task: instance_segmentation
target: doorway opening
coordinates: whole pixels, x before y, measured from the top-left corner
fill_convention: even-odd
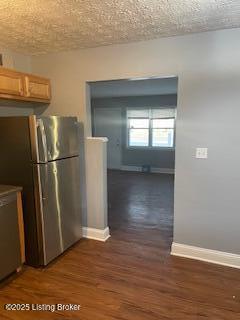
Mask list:
[[[109,141],[107,148],[108,188],[108,218],[112,236],[141,244],[149,244],[160,247],[169,252],[172,243],[173,229],[174,185],[177,105],[177,93],[178,77],[165,77],[159,78],[101,81],[89,83],[91,100],[92,137],[107,137]]]

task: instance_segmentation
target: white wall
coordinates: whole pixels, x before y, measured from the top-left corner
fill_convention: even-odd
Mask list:
[[[89,108],[86,108],[86,93],[85,82],[90,81],[159,75],[167,76],[174,75],[179,76],[176,155],[175,212],[174,241],[181,243],[240,254],[240,234],[239,230],[240,220],[240,203],[239,199],[240,179],[239,167],[240,155],[238,148],[240,144],[239,124],[240,110],[239,106],[240,96],[240,29],[227,30],[169,38],[129,44],[74,51],[33,58],[33,71],[51,78],[53,85],[53,98],[51,106],[46,112],[53,114],[76,114],[84,121],[86,134],[90,134]],[[209,147],[209,160],[195,160],[194,155],[194,149],[199,146]]]

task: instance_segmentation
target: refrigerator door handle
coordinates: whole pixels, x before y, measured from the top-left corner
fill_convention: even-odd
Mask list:
[[[38,119],[38,127],[40,131],[41,141],[43,154],[40,153],[39,156],[39,161],[42,162],[46,163],[48,161],[47,150],[47,143],[45,130],[44,125],[42,119]],[[43,155],[43,160],[42,158]]]
[[[48,174],[47,165],[44,165],[44,181],[42,181],[43,179],[41,181],[41,197],[42,201],[48,200],[47,199],[47,193],[46,189],[47,191],[48,180],[47,182],[48,178]],[[41,204],[44,205],[44,203]]]

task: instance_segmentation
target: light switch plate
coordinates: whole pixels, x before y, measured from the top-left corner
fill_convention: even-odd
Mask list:
[[[199,159],[207,159],[208,157],[208,148],[196,148],[196,158]]]

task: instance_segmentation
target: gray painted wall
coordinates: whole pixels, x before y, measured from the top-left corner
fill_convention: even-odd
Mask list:
[[[240,53],[240,45],[236,46],[230,39],[226,38],[221,40],[224,46],[216,50],[215,54],[211,51],[207,60],[201,63],[201,70],[195,67],[192,71],[184,73],[184,81],[179,81],[179,90],[185,94],[178,104],[177,134],[176,141],[177,148],[176,157],[174,233],[174,242],[233,253],[240,254],[240,199],[239,195],[240,185],[240,173],[239,169],[240,157],[240,135],[239,128],[240,110],[239,106],[240,96],[240,62],[236,60]],[[195,159],[195,147],[208,147],[208,159]]]
[[[51,78],[53,85],[53,97],[51,105],[46,113],[65,114],[76,114],[84,121],[86,135],[91,135],[90,120],[86,92],[86,81],[91,81],[132,78],[139,77],[178,75],[177,133],[175,171],[174,241],[180,243],[240,254],[240,199],[239,195],[240,185],[240,153],[239,149],[240,141],[239,125],[240,111],[240,29],[230,29],[154,40],[136,43],[118,45],[46,55],[33,58],[33,71]],[[199,160],[194,157],[196,147],[209,147],[209,156],[207,160]]]
[[[18,107],[11,107],[7,106],[7,107],[2,105],[0,101],[0,117],[9,116],[24,116],[33,114],[33,110],[32,108]]]
[[[163,77],[165,78],[155,78],[132,80],[134,79],[128,80],[100,81],[90,83],[91,93],[91,98],[103,98],[124,97],[151,96],[168,95],[177,94],[177,81],[178,81],[177,77],[167,77],[169,78]]]
[[[91,100],[92,106],[93,107],[105,107],[109,106],[114,107],[146,107],[150,106],[153,107],[170,106],[175,107],[177,104],[177,96],[176,94],[172,94],[170,95],[164,95],[142,96],[131,96],[125,97],[103,98],[95,98]]]
[[[166,95],[129,97],[101,98],[96,98],[91,100],[92,108],[104,108],[109,107],[114,108],[114,107],[122,109],[122,119],[118,119],[122,124],[122,165],[127,166],[136,166],[149,165],[153,167],[160,168],[165,168],[174,169],[175,163],[175,151],[171,150],[133,149],[127,148],[127,137],[126,116],[126,112],[127,108],[131,107],[135,107],[142,108],[151,106],[152,107],[168,106],[175,107],[177,104],[177,95],[173,94],[171,95]],[[94,123],[93,125],[93,135],[94,133]]]

